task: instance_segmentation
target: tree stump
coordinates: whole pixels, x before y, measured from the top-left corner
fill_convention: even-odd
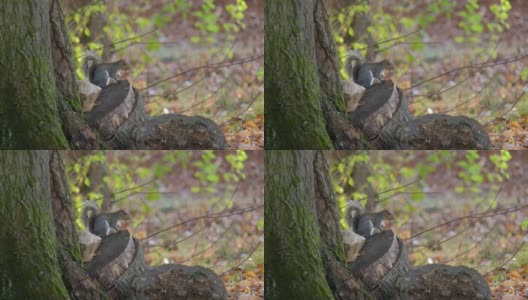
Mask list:
[[[120,231],[103,239],[95,257],[90,262],[86,264],[87,271],[89,275],[97,280],[105,290],[110,289],[123,273],[125,273],[135,258],[136,248],[134,241],[128,231]]]
[[[145,110],[143,100],[139,92],[133,88],[127,80],[123,80],[103,88],[94,108],[85,115],[88,123],[97,130],[104,141],[105,148],[112,149],[133,149],[156,150],[181,149],[226,149],[228,146],[222,129],[211,120],[200,116],[188,116],[172,114],[157,116],[150,119]]]
[[[141,244],[138,240],[134,239],[134,241],[136,252],[132,261],[128,268],[118,279],[114,284],[117,289],[119,293],[120,298],[125,298],[129,296],[130,289],[130,285],[134,277],[140,274],[149,268],[145,260],[145,259]]]
[[[402,240],[398,239],[398,243],[400,252],[398,256],[398,259],[390,271],[386,273],[382,280],[379,284],[381,294],[383,299],[393,299],[396,281],[402,275],[408,272],[412,267],[408,255],[407,250]]]
[[[431,264],[415,268],[399,278],[396,283],[395,295],[393,299],[404,300],[412,300],[431,299],[440,300],[465,299],[478,300],[491,299],[491,292],[485,280],[477,271],[464,266],[451,266],[435,264]]]
[[[169,264],[151,268],[135,277],[131,284],[130,289],[129,299],[154,300],[170,299],[175,300],[227,300],[228,296],[227,292],[220,277],[210,270],[199,266],[190,267],[182,265]]]
[[[457,117],[439,114],[429,115],[413,118],[409,110],[407,101],[402,91],[394,86],[393,81],[384,81],[367,89],[357,109],[347,115],[350,122],[361,131],[368,143],[369,149],[415,149],[419,150],[442,149],[491,149],[491,142],[485,128],[475,120],[464,116]]]
[[[348,118],[354,126],[358,127],[362,131],[369,142],[379,137],[383,127],[391,120],[397,109],[400,105],[398,91],[392,81],[383,81],[383,82],[367,88],[365,93],[357,109],[349,114]]]
[[[146,121],[149,117],[144,107],[144,102],[142,97],[140,93],[135,89],[133,89],[135,96],[135,103],[129,118],[119,127],[116,133],[116,137],[119,149],[131,149],[130,141],[130,137],[132,132],[135,127],[141,124]]]
[[[389,297],[393,292],[393,287],[394,283],[399,276],[409,270],[411,266],[409,262],[406,250],[402,242],[398,240],[392,231],[384,231],[367,239],[361,251],[362,255],[360,255],[356,261],[350,264],[350,269],[352,273],[360,278],[365,283],[367,288],[371,291],[371,295],[378,299],[391,298]]]
[[[395,112],[392,117],[384,126],[381,133],[381,145],[376,145],[376,149],[393,149],[396,147],[392,144],[396,133],[396,132],[401,125],[406,123],[410,121],[413,117],[409,110],[408,104],[407,100],[402,91],[398,88],[397,90],[399,98],[399,102]]]
[[[122,80],[117,83],[104,87],[100,94],[94,109],[85,115],[88,123],[98,131],[103,139],[106,140],[113,138],[117,130],[129,117],[136,103],[133,88],[127,80]]]
[[[371,289],[377,286],[383,277],[392,267],[396,261],[399,251],[398,243],[396,237],[392,231],[384,231],[380,233],[372,236],[367,239],[363,247],[357,260],[350,265],[351,271],[365,282],[370,290]]]

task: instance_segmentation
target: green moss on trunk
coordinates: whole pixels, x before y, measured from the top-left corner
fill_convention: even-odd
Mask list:
[[[326,130],[321,104],[322,96],[320,88],[314,49],[314,23],[313,16],[314,0],[297,1],[287,0],[285,1],[267,1],[265,8],[265,73],[265,86],[266,104],[265,109],[266,119],[265,136],[266,149],[329,149],[333,148],[330,138]]]
[[[49,156],[47,151],[3,151],[0,157],[0,176],[2,180],[0,191],[2,198],[0,204],[0,299],[70,299],[61,278],[61,271],[57,256],[57,243],[52,218],[49,170]]]
[[[0,32],[2,36],[0,40],[0,65],[3,69],[0,73],[0,148],[7,149],[65,149],[69,147],[62,130],[57,107],[57,94],[52,66],[49,16],[49,1],[35,0],[0,0]]]
[[[313,176],[313,151],[267,151],[265,159],[265,186],[265,214],[266,224],[265,228],[266,244],[265,252],[266,262],[266,279],[265,299],[333,299],[332,293],[327,283],[321,253],[321,243],[314,203]]]

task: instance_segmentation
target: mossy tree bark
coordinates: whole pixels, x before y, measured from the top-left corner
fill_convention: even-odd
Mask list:
[[[64,16],[60,0],[28,0],[20,1],[0,0],[0,33],[2,37],[0,44],[0,66],[3,70],[0,74],[0,149],[65,149],[70,148],[95,149],[99,147],[95,134],[81,117],[80,101],[70,43],[65,25]]]
[[[285,1],[274,0],[266,2],[265,9],[265,72],[269,75],[265,77],[266,111],[266,149],[327,149],[332,148],[331,140],[325,129],[325,124],[322,112],[321,101],[322,92],[320,88],[315,57],[315,38],[313,18],[314,0],[296,1],[289,0]]]
[[[0,33],[2,37],[0,41],[0,66],[2,70],[0,74],[0,148],[7,149],[68,149],[68,143],[62,131],[57,105],[57,91],[55,86],[51,54],[49,8],[49,0],[28,0],[22,1],[0,0]]]
[[[4,151],[0,157],[0,193],[2,197],[0,204],[0,299],[71,299],[100,299],[97,284],[91,280],[81,267],[78,238],[75,230],[73,208],[60,154],[56,152],[40,151]]]
[[[265,136],[266,149],[325,149],[349,147],[359,144],[359,134],[348,122],[344,114],[345,107],[339,73],[338,62],[333,38],[328,21],[326,5],[324,0],[307,0],[303,1],[289,0],[273,0],[265,3],[265,73],[265,83],[266,105],[265,109],[266,117]]]
[[[269,151],[265,157],[265,186],[265,203],[266,269],[265,280],[267,284],[265,291],[265,299],[362,299],[359,281],[350,274],[346,267],[343,245],[335,196],[329,175],[326,159],[322,152],[308,151]]]
[[[62,281],[57,252],[58,245],[54,230],[50,197],[49,155],[47,151],[28,152],[24,151],[4,151],[0,157],[0,166],[2,182],[0,186],[2,197],[0,209],[2,224],[1,229],[0,256],[3,275],[0,284],[1,290],[4,295],[0,295],[2,299],[68,299],[68,293]]]

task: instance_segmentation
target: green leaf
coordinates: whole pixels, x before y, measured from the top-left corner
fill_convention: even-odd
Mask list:
[[[521,223],[521,228],[524,232],[525,231],[528,229],[528,219],[524,219]]]
[[[528,77],[528,67],[524,68],[521,72],[521,78],[523,81],[527,79]]]

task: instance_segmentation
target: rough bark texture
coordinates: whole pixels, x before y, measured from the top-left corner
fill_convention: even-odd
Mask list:
[[[359,256],[357,260],[352,263],[350,267],[354,274],[356,274],[361,277],[369,289],[374,289],[388,272],[389,272],[397,260],[400,252],[399,245],[396,237],[392,231],[385,231],[368,238],[367,239],[362,250],[363,254]]]
[[[385,299],[393,299],[395,290],[395,285],[398,278],[403,274],[409,271],[412,267],[411,263],[410,263],[406,247],[402,240],[398,239],[399,247],[400,251],[398,260],[396,262],[392,267],[390,271],[386,273],[382,280],[379,284],[380,288],[380,292]]]
[[[57,105],[58,94],[55,84],[54,69],[52,59],[50,37],[50,20],[49,13],[51,0],[28,0],[22,1],[0,0],[0,33],[2,37],[0,41],[0,65],[2,69],[0,73],[0,149],[63,149],[68,148],[68,143],[62,131]]]
[[[139,275],[149,268],[145,260],[145,259],[141,244],[138,240],[134,239],[135,247],[136,251],[134,257],[132,261],[129,265],[127,269],[114,284],[118,292],[126,298],[130,296],[131,287],[130,287],[132,280],[137,276],[141,276]]]
[[[60,247],[55,236],[52,214],[49,165],[50,159],[47,151],[4,151],[0,157],[0,193],[2,200],[0,204],[0,299],[69,299],[65,285],[63,284],[57,251]]]
[[[491,292],[486,281],[476,270],[463,266],[451,266],[435,264],[431,264],[415,268],[399,278],[396,283],[396,293],[393,299],[402,300],[413,300],[430,299],[441,300],[464,299],[485,300],[492,299]]]
[[[135,257],[136,252],[135,243],[128,231],[121,231],[103,239],[95,257],[90,262],[86,264],[86,268],[91,277],[97,279],[105,290],[109,290],[124,272],[125,273]]]
[[[317,0],[289,0],[285,1],[268,1],[265,6],[265,69],[267,74],[274,74],[265,78],[265,84],[266,104],[265,108],[266,120],[265,132],[266,138],[266,149],[331,149],[332,145],[330,138],[326,131],[321,102],[322,95],[318,73],[315,50],[314,11]]]
[[[127,80],[122,80],[117,83],[102,88],[101,94],[97,100],[97,104],[93,110],[86,114],[86,119],[91,126],[97,129],[103,139],[106,141],[114,137],[117,130],[129,117],[136,106],[136,101],[133,88]]]
[[[362,148],[360,134],[359,130],[350,124],[346,117],[346,106],[339,71],[339,64],[332,31],[329,22],[329,18],[327,10],[326,1],[322,0],[316,0],[313,16],[315,31],[315,50],[319,81],[322,94],[321,100],[326,124],[327,131],[336,149],[357,149]]]
[[[134,128],[139,125],[146,121],[149,117],[145,109],[144,104],[143,98],[138,90],[134,88],[135,102],[134,106],[129,118],[117,129],[116,136],[117,140],[119,149],[131,149],[131,134]]]
[[[330,149],[334,147],[340,149],[361,148],[359,131],[348,122],[344,113],[346,109],[342,89],[336,52],[327,12],[325,0],[289,1],[271,1],[265,5],[265,65],[266,73],[274,75],[265,77],[266,101],[266,124],[265,129],[266,141],[266,149]]]
[[[399,96],[399,103],[397,109],[392,118],[383,128],[381,133],[381,137],[382,145],[378,146],[384,149],[394,149],[395,147],[394,143],[396,142],[394,138],[396,132],[401,125],[406,123],[413,118],[408,106],[408,102],[403,92],[399,87],[397,89]]]
[[[174,114],[164,114],[152,118],[135,127],[131,133],[128,141],[129,149],[160,150],[171,149],[210,149],[219,150],[226,149],[228,145],[224,135],[222,129],[211,120],[200,116],[189,116]]]
[[[51,158],[49,164],[49,168],[51,176],[51,194],[55,231],[59,244],[59,259],[63,275],[63,279],[72,299],[100,299],[100,296],[97,283],[88,276],[80,263],[81,257],[77,232],[75,225],[75,220],[72,202],[64,169],[64,165],[60,153],[56,152],[51,152]]]
[[[271,151],[265,158],[265,172],[274,176],[266,176],[265,203],[266,225],[266,272],[265,279],[267,284],[265,299],[362,299],[359,282],[347,270],[341,233],[339,227],[336,203],[325,157],[322,153],[310,151]]]
[[[491,148],[491,142],[489,137],[485,128],[475,120],[464,116],[452,116],[440,114],[431,114],[418,117],[398,127],[393,138],[394,149],[414,149],[418,150],[439,149],[466,149],[487,150]]]
[[[166,264],[161,266],[153,267],[134,278],[131,284],[130,296],[126,299],[137,300],[159,300],[163,299],[182,300],[186,300],[190,299],[197,300],[227,300],[228,296],[227,292],[220,277],[210,270],[199,266],[190,266],[171,264]]]
[[[265,228],[266,244],[265,250],[266,264],[265,280],[266,284],[265,299],[333,299],[332,293],[325,277],[325,270],[321,253],[322,245],[319,236],[318,219],[315,211],[314,180],[313,168],[314,152],[308,151],[269,151],[265,157],[265,173],[274,175],[265,177],[265,214],[266,224]]]
[[[72,58],[73,54],[71,47],[71,44],[65,24],[65,18],[61,2],[60,0],[50,0],[51,2],[50,16],[51,34],[51,48],[56,86],[62,100],[66,101],[76,112],[81,112],[81,107],[78,87],[76,80],[75,66]]]
[[[349,120],[364,134],[364,138],[368,141],[368,145],[370,149],[378,149],[382,147],[382,143],[381,134],[389,122],[395,122],[398,126],[409,119],[402,120],[395,118],[396,113],[403,108],[407,104],[399,96],[398,90],[392,81],[384,81],[381,83],[367,88],[358,108],[353,112],[348,115]],[[397,125],[392,125],[391,128]]]
[[[81,114],[81,106],[75,70],[75,65],[73,61],[73,53],[66,27],[64,13],[62,7],[62,1],[58,0],[51,0],[50,18],[51,30],[51,39],[52,55],[55,79],[58,95],[59,112],[61,117],[63,127],[63,131],[72,149],[99,149],[101,146],[98,141],[97,133],[87,124]]]
[[[339,215],[337,209],[337,204],[332,181],[330,177],[326,158],[322,152],[316,152],[313,167],[315,179],[315,194],[316,210],[318,218],[319,232],[322,241],[323,249],[323,258],[326,271],[327,280],[331,288],[334,292],[335,299],[357,299],[361,296],[359,293],[360,285],[357,279],[350,275],[346,265],[346,258],[339,220]]]

